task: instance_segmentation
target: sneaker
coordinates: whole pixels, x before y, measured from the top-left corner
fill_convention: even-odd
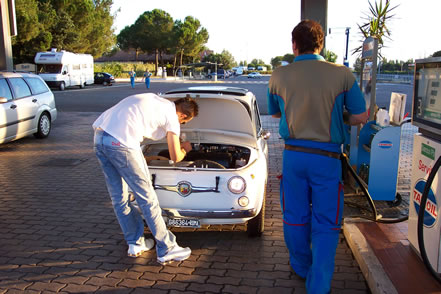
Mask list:
[[[140,245],[134,244],[129,244],[128,255],[130,257],[137,257],[141,255],[142,253],[151,249],[154,247],[154,243],[153,239],[145,239],[143,238]]]
[[[187,259],[191,254],[191,249],[187,247],[185,248],[179,247],[181,246],[175,245],[168,253],[161,257],[158,256],[157,261],[161,264],[165,264],[169,263],[173,261],[181,261]]]

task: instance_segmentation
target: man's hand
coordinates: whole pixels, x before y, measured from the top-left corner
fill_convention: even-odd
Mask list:
[[[272,115],[273,118],[281,118],[281,112],[279,112],[277,113]]]
[[[368,113],[368,111],[365,112],[360,114],[354,115],[350,115],[349,118],[349,124],[352,125],[365,124],[369,116]]]
[[[167,132],[167,141],[170,157],[170,159],[174,161],[175,162],[179,162],[183,160],[186,155],[187,151],[186,149],[184,148],[190,148],[188,151],[192,149],[191,148],[191,146],[189,142],[184,142],[182,147],[179,138],[177,135],[171,132]]]
[[[183,150],[187,153],[192,150],[192,147],[190,142],[186,141],[182,142],[181,143],[181,149],[185,149]]]

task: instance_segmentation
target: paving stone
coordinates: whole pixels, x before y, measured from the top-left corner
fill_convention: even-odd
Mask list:
[[[91,285],[83,285],[73,284],[69,284],[64,288],[62,290],[63,292],[68,293],[91,293],[96,291],[100,288],[99,287]]]
[[[103,278],[99,277],[92,277],[84,283],[88,285],[93,285],[101,287],[102,286],[114,287],[122,280],[118,278],[113,278],[107,277]]]
[[[120,283],[117,285],[129,288],[145,287],[149,287],[155,284],[155,282],[154,281],[144,280],[139,280],[125,279]]]
[[[36,282],[27,288],[26,290],[46,291],[58,292],[58,291],[62,289],[66,286],[65,284],[55,283],[50,283]]]

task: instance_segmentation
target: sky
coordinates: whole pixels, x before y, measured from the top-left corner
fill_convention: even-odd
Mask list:
[[[208,31],[210,36],[207,47],[217,53],[225,49],[231,53],[237,62],[245,60],[250,63],[252,59],[261,59],[268,64],[273,57],[292,53],[291,32],[300,20],[300,0],[274,0],[268,1],[246,0],[222,0],[218,1],[196,0],[162,0],[158,1],[140,0],[115,0],[111,11],[116,14],[114,25],[116,34],[126,26],[132,25],[143,12],[155,9],[161,9],[169,13],[174,20],[184,20],[186,16],[192,16],[198,19]],[[391,6],[399,5],[393,12],[395,16],[388,25],[391,31],[391,40],[384,41],[387,48],[382,49],[382,55],[389,60],[398,60],[419,59],[428,57],[436,51],[441,50],[441,39],[435,29],[441,27],[441,19],[438,14],[441,9],[441,0],[391,0]],[[369,0],[328,0],[328,29],[331,28],[331,33],[326,36],[326,48],[332,51],[338,55],[337,63],[343,63],[346,45],[345,27],[350,27],[348,54],[350,66],[352,66],[357,56],[351,54],[351,50],[361,45],[361,37],[357,24],[362,24],[364,15],[369,12]]]

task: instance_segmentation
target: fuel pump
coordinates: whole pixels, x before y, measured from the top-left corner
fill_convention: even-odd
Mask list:
[[[391,101],[395,96],[400,97],[397,101],[399,105],[398,115],[394,120],[390,119],[390,114],[385,110],[381,110],[377,112],[376,99],[376,82],[378,43],[377,38],[369,37],[363,43],[361,66],[360,86],[366,102],[366,108],[369,109],[369,121],[361,128],[353,126],[350,132],[351,136],[349,161],[365,184],[359,185],[354,189],[368,190],[372,200],[378,200],[387,201],[393,206],[401,204],[401,196],[397,191],[400,147],[401,131],[401,125],[403,122],[403,112],[405,105],[405,95],[397,93],[391,97]]]
[[[441,57],[415,60],[415,80],[412,115],[412,124],[419,128],[419,133],[414,135],[410,202],[409,207],[408,238],[412,248],[420,255],[434,277],[441,282],[440,276],[441,270],[441,222],[438,217],[441,200],[441,177],[438,171],[441,164]]]

